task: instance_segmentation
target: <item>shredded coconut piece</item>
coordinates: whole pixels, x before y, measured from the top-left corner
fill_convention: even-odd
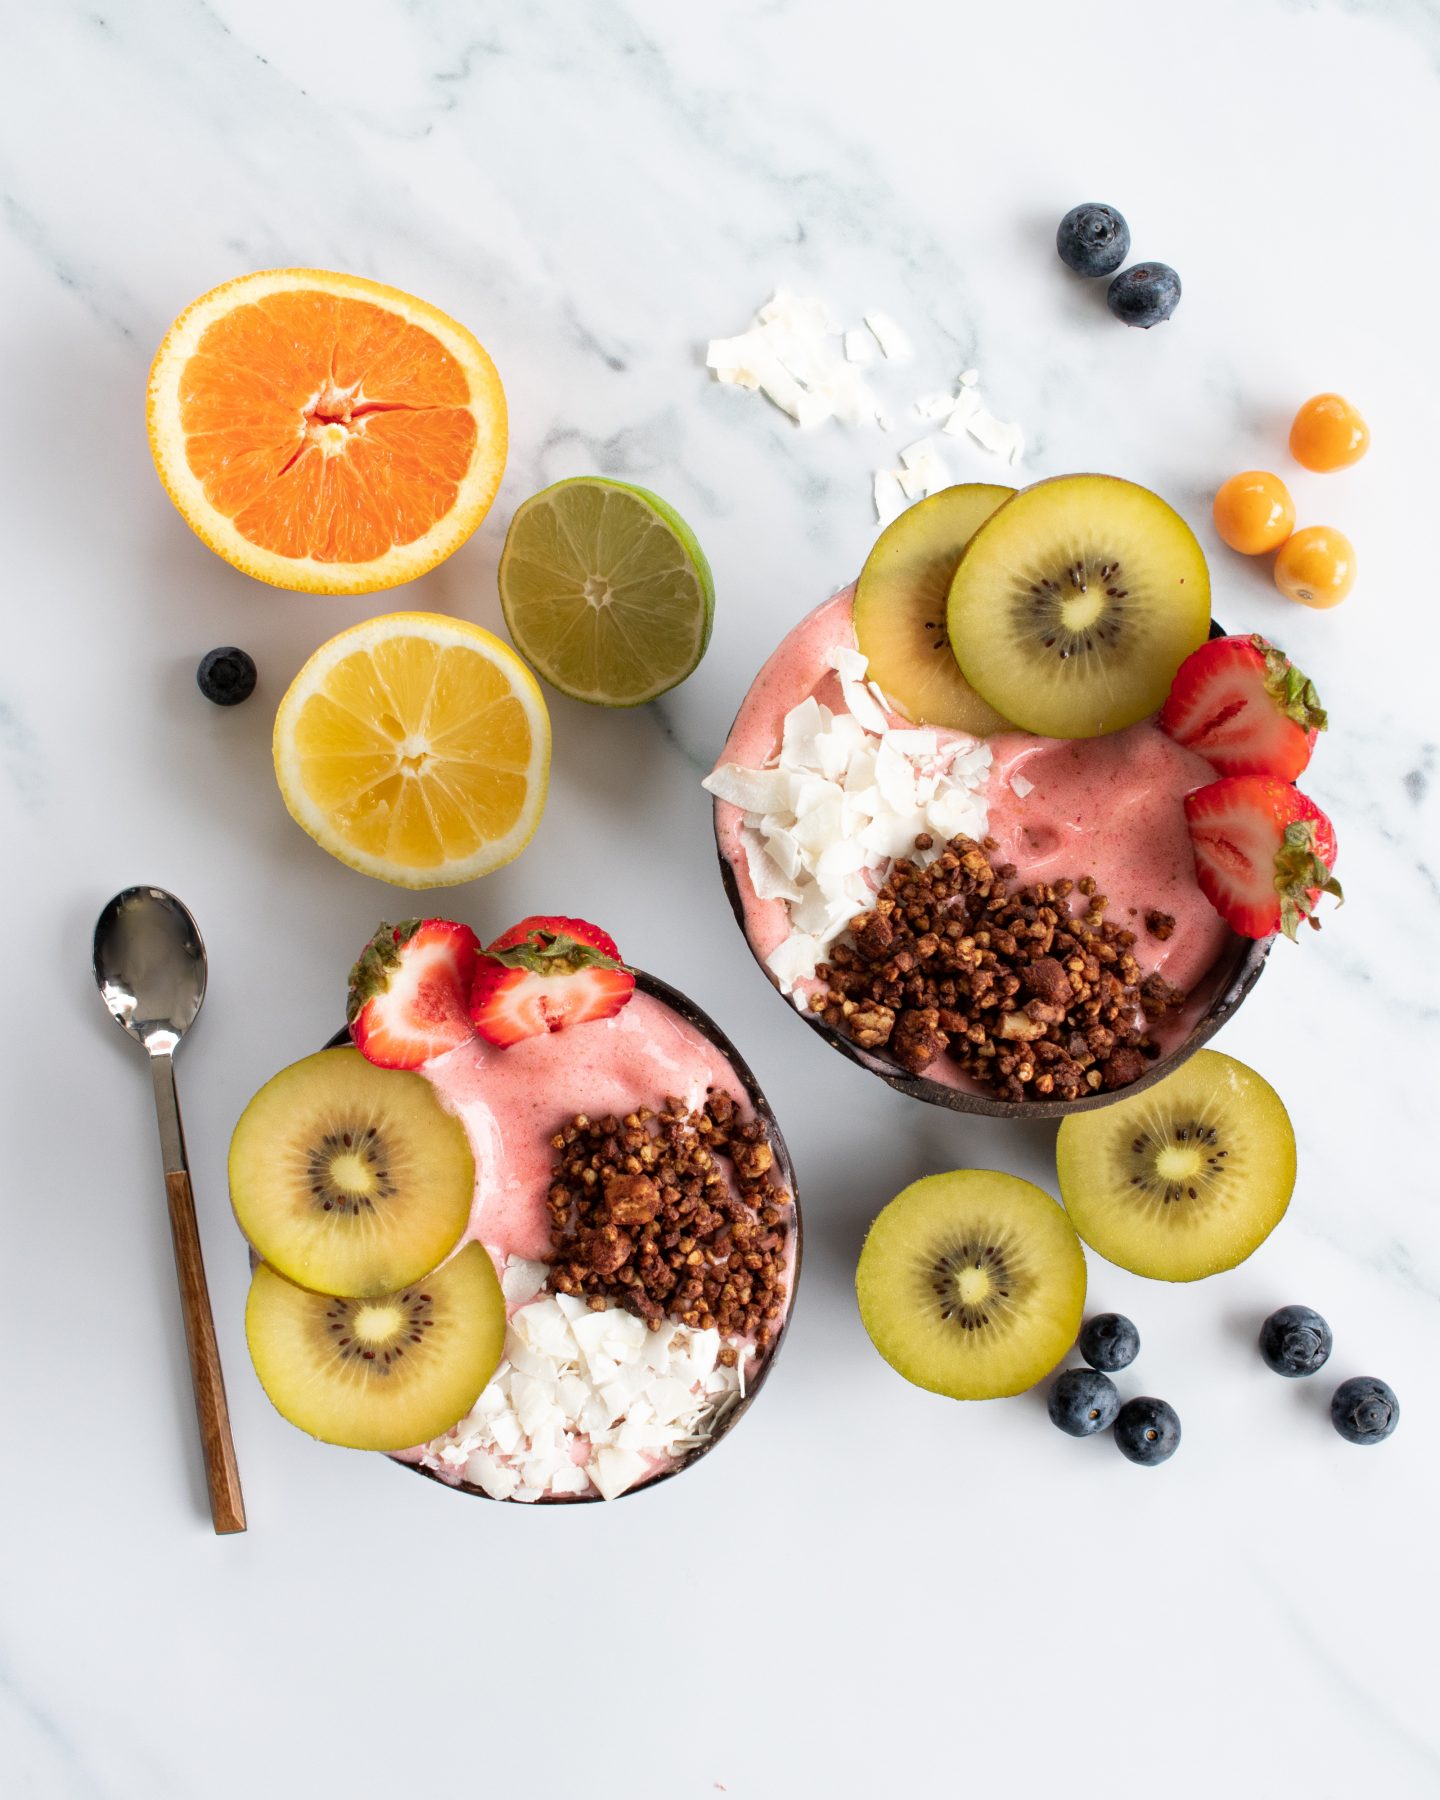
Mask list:
[[[858,369],[867,358],[859,347],[864,334],[854,331],[843,335],[823,302],[781,289],[759,310],[749,330],[736,336],[712,340],[707,347],[706,364],[721,382],[761,392],[804,429],[834,418],[850,426],[875,422],[879,405]]]
[[[884,357],[891,361],[909,361],[913,355],[913,346],[907,333],[888,313],[876,311],[865,315],[865,323],[877,342]]]
[[[1016,773],[1010,777],[1010,786],[1015,795],[1022,800],[1034,791],[1035,784],[1022,774]]]
[[[951,733],[943,746],[935,730],[891,727],[886,696],[868,680],[868,661],[858,649],[842,645],[833,647],[827,661],[839,680],[844,710],[834,711],[810,695],[786,714],[774,766],[759,772],[724,763],[704,780],[706,790],[742,808],[741,844],[756,895],[784,902],[791,930],[766,960],[778,986],[804,1008],[804,990],[830,946],[870,903],[892,860],[916,854],[923,861],[957,833],[983,838],[988,820],[984,796],[992,755],[985,742]],[[938,841],[930,854],[915,852],[915,838],[927,832]],[[748,806],[748,797],[764,794],[763,806]],[[755,784],[756,775],[768,778],[763,789]]]

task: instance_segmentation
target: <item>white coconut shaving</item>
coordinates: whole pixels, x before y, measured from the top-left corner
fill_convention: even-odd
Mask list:
[[[719,766],[702,784],[713,796],[742,808],[741,842],[756,897],[786,904],[790,933],[766,960],[780,987],[804,1008],[803,984],[813,979],[827,949],[869,905],[895,858],[926,860],[957,834],[983,839],[988,825],[984,795],[993,755],[984,741],[950,734],[943,746],[934,730],[891,727],[887,698],[868,678],[868,660],[855,648],[836,646],[826,665],[839,676],[844,708],[836,712],[810,696],[785,715],[780,748],[770,765],[758,771],[733,763]],[[916,851],[915,839],[925,833],[937,842],[930,852]]]
[[[465,1479],[496,1499],[533,1502],[551,1495],[597,1493],[609,1500],[707,1439],[745,1393],[746,1364],[756,1353],[753,1344],[676,1324],[651,1332],[643,1321],[618,1306],[592,1311],[582,1299],[558,1294],[526,1299],[510,1317],[503,1359],[469,1414],[421,1450],[420,1463],[453,1480]],[[508,1298],[530,1290],[536,1269],[548,1277],[547,1265],[510,1257],[502,1265],[501,1286]],[[734,1367],[718,1361],[723,1342],[737,1351]]]
[[[851,426],[878,422],[880,405],[859,368],[873,357],[876,344],[866,333],[841,331],[823,301],[794,294],[782,288],[758,311],[749,329],[737,336],[710,341],[705,362],[720,382],[761,392],[804,429],[832,419]]]

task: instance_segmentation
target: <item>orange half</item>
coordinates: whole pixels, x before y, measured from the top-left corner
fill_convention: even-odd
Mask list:
[[[500,483],[507,449],[507,413],[500,379],[485,348],[455,320],[411,295],[366,279],[314,269],[261,271],[229,282],[196,300],[171,326],[152,364],[147,399],[148,437],[161,481],[187,523],[208,546],[245,573],[280,587],[318,593],[368,593],[415,578],[462,545],[488,511]]]

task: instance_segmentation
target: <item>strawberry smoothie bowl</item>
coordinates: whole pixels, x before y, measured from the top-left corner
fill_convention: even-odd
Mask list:
[[[758,673],[705,786],[712,796],[722,878],[747,944],[773,984],[829,1043],[900,1090],[951,1109],[1002,1116],[1057,1116],[1096,1107],[1162,1078],[1211,1037],[1250,993],[1278,932],[1293,936],[1333,884],[1334,836],[1328,821],[1293,785],[1326,721],[1311,684],[1262,638],[1227,637],[1211,622],[1205,561],[1186,525],[1154,494],[1109,477],[1067,477],[1023,491],[957,486],[913,507],[882,534],[860,578],[801,620]]]
[[[801,1226],[791,1164],[775,1118],[749,1069],[719,1027],[681,993],[623,963],[610,936],[582,919],[528,918],[483,949],[468,926],[437,919],[382,925],[351,973],[348,1030],[262,1087],[237,1125],[230,1161],[232,1202],[255,1259],[246,1335],[261,1383],[282,1415],[322,1440],[387,1454],[432,1480],[479,1497],[541,1505],[617,1498],[665,1480],[705,1455],[741,1418],[768,1376],[784,1335],[800,1266]]]

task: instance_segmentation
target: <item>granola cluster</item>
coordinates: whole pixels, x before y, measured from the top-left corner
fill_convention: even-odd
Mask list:
[[[911,860],[898,861],[869,911],[851,921],[852,943],[839,943],[817,973],[825,986],[810,997],[810,1008],[865,1049],[879,1051],[917,1075],[946,1055],[971,1077],[1005,1099],[1072,1098],[1129,1085],[1159,1052],[1146,1024],[1183,1003],[1185,995],[1158,975],[1143,977],[1133,954],[1136,936],[1103,917],[1107,902],[1092,878],[1011,888],[1016,868],[989,860],[996,843],[958,836],[924,867]],[[915,848],[931,850],[932,840],[922,834]]]
[[[595,1120],[578,1113],[550,1139],[557,1154],[547,1201],[551,1224],[553,1290],[586,1298],[593,1310],[618,1302],[656,1330],[668,1316],[690,1327],[752,1337],[763,1352],[784,1309],[790,1195],[774,1178],[774,1155],[761,1122],[741,1119],[731,1096],[711,1089],[702,1108],[690,1112],[674,1097],[657,1113],[648,1108]],[[720,1351],[721,1362],[733,1366],[737,1351],[730,1345]]]

